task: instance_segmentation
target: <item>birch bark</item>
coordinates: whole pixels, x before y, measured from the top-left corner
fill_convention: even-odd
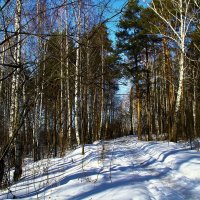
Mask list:
[[[13,76],[12,88],[13,90],[11,94],[12,95],[11,97],[12,113],[11,120],[12,124],[11,125],[10,136],[13,136],[13,132],[16,127],[19,113],[19,77],[20,69],[17,69],[16,73]],[[21,14],[22,4],[21,0],[17,0],[15,28],[15,30],[17,33],[17,39],[16,41],[17,43],[15,51],[15,57],[17,65],[21,66],[20,65],[21,61],[21,34],[20,36],[21,28]],[[22,172],[22,146],[20,136],[19,134],[16,138],[15,143],[15,166],[14,177],[14,181],[18,181],[20,179]]]
[[[186,1],[180,0],[176,1],[172,1],[172,3],[175,14],[174,14],[168,9],[163,7],[164,3],[160,1],[157,1],[158,5],[160,5],[162,9],[158,9],[158,7],[155,0],[152,1],[150,5],[147,1],[143,0],[145,2],[149,5],[150,9],[152,9],[155,13],[167,26],[170,31],[170,33],[166,35],[162,32],[161,33],[165,37],[169,38],[176,43],[179,48],[180,55],[179,56],[178,73],[179,71],[178,80],[178,87],[176,95],[176,99],[174,111],[174,122],[172,130],[172,134],[170,140],[175,141],[177,140],[176,129],[177,129],[178,115],[180,111],[180,105],[182,94],[183,89],[184,73],[184,68],[185,62],[184,64],[185,50],[186,36],[189,30],[189,28],[191,24],[194,20],[194,16],[193,15],[189,15],[188,11],[189,11],[192,4],[191,0]],[[173,18],[173,23],[171,22],[170,17]]]
[[[75,125],[75,133],[78,146],[79,145],[80,145],[79,125],[78,115],[79,103],[79,85],[79,66],[80,56],[79,58],[80,52],[80,46],[79,44],[80,40],[81,22],[81,0],[78,0],[78,4],[77,19],[77,27],[76,42],[76,46],[75,44],[76,50],[76,55],[75,72],[75,111],[74,115]]]

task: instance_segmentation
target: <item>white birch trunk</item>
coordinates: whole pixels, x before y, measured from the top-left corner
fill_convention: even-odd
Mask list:
[[[9,135],[10,139],[13,135],[14,127],[16,123],[17,110],[18,106],[18,91],[19,81],[19,77],[18,72],[19,74],[19,69],[17,69],[13,75],[12,77],[11,84],[11,97],[10,114],[9,132]],[[15,31],[17,35],[16,38],[16,42],[17,44],[15,50],[15,60],[16,64],[19,64],[20,62],[21,50],[21,46],[20,42],[21,38],[19,32],[20,34],[20,29],[21,11],[21,1],[19,0],[17,0],[16,18],[15,21]]]
[[[13,134],[15,115],[15,101],[16,95],[15,97],[16,91],[15,85],[16,79],[16,74],[13,74],[12,80],[11,83],[11,93],[10,108],[10,115],[9,130],[9,138],[12,138]]]
[[[194,17],[187,12],[193,7],[189,7],[193,5],[192,4],[190,0],[186,1],[183,2],[183,0],[173,1],[172,2],[174,6],[174,10],[177,12],[175,16],[173,13],[166,9],[167,10],[158,10],[153,0],[150,5],[146,0],[142,0],[147,3],[150,7],[160,18],[168,27],[172,34],[170,35],[166,35],[164,34],[165,37],[167,37],[176,42],[180,50],[179,66],[179,77],[178,88],[176,97],[175,112],[175,122],[177,113],[180,109],[180,103],[182,94],[184,75],[184,66],[185,46],[185,36],[186,36],[191,24],[194,20]],[[169,16],[169,18],[174,18],[175,22],[172,23],[169,19],[164,16]],[[164,11],[168,13],[168,15],[167,15],[163,13]],[[178,23],[179,24],[179,31],[177,28]],[[160,2],[160,6],[162,4],[161,0]],[[160,30],[159,28],[158,26],[158,30]]]
[[[17,69],[17,70],[13,77],[12,89],[15,90],[11,92],[12,97],[14,94],[15,96],[10,98],[13,102],[12,101],[11,105],[14,104],[12,108],[12,115],[11,117],[13,125],[10,126],[12,126],[10,134],[13,136],[13,132],[16,127],[18,118],[19,110],[19,96],[18,92],[19,86],[19,69]],[[17,33],[17,45],[15,51],[15,57],[17,65],[20,65],[21,59],[21,34],[20,36],[21,28],[21,9],[22,5],[21,0],[17,0],[16,18],[15,25],[15,30]],[[22,146],[20,136],[19,134],[16,138],[15,143],[15,164],[14,181],[18,181],[21,176],[22,172]]]
[[[79,128],[78,111],[78,107],[79,103],[78,102],[79,98],[78,97],[79,85],[78,80],[79,82],[79,63],[80,57],[79,59],[80,50],[80,46],[79,44],[80,40],[81,22],[81,0],[78,0],[78,5],[77,22],[77,26],[76,43],[76,56],[75,73],[75,111],[74,115],[75,125],[75,132],[77,143],[79,146],[80,144]]]
[[[176,102],[175,112],[177,113],[178,112],[180,108],[180,104],[182,93],[183,87],[184,71],[184,54],[185,53],[181,52],[179,64],[179,77],[178,88]]]
[[[178,87],[176,95],[176,99],[174,112],[174,122],[172,132],[172,138],[171,139],[175,141],[177,139],[176,136],[177,122],[178,118],[178,114],[180,110],[180,104],[183,91],[184,70],[185,42],[185,38],[189,30],[192,23],[195,19],[195,17],[194,16],[189,14],[189,12],[192,8],[193,5],[191,0],[185,1],[181,0],[175,1],[171,1],[171,2],[174,7],[174,11],[176,11],[175,15],[168,9],[164,6],[165,2],[157,1],[156,3],[158,3],[164,8],[160,10],[156,7],[156,6],[155,2],[151,0],[151,5],[145,0],[144,0],[149,6],[160,18],[166,25],[171,33],[171,34],[166,35],[157,27],[158,31],[159,29],[162,35],[169,38],[176,43],[179,48],[180,52],[179,60],[178,69],[179,70]],[[174,18],[173,22],[169,19]]]
[[[176,114],[178,112],[180,108],[180,104],[182,93],[183,87],[184,71],[184,62],[185,46],[184,48],[185,42],[185,30],[184,25],[185,27],[184,18],[183,20],[184,17],[182,13],[183,13],[183,4],[182,0],[179,0],[180,12],[180,50],[179,67],[179,78],[178,89],[176,103],[175,110]],[[176,122],[176,119],[175,120]]]

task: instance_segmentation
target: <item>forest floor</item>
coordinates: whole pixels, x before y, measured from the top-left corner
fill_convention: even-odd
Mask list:
[[[0,191],[0,199],[40,199],[63,200],[81,200],[85,199],[90,200],[165,200],[200,200],[200,153],[195,150],[190,150],[188,145],[181,143],[155,142],[150,142],[138,141],[134,135],[104,142],[104,149],[101,141],[93,144],[85,146],[85,155],[81,156],[81,148],[68,152],[63,158],[45,159],[35,163],[27,159],[23,169],[23,177],[18,183],[14,184],[8,189]]]

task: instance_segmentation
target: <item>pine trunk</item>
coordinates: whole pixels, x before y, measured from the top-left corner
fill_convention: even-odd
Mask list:
[[[101,54],[101,101],[100,120],[98,135],[98,139],[102,139],[102,130],[103,132],[102,128],[103,124],[104,106],[104,49],[103,40],[102,38]]]

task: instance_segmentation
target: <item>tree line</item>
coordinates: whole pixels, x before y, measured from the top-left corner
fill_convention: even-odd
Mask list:
[[[2,3],[0,8],[1,16],[1,20],[0,35],[1,39],[0,46],[1,50],[0,73],[0,98],[1,103],[0,112],[0,151],[0,183],[2,187],[19,180],[22,174],[22,165],[25,157],[31,157],[35,161],[49,157],[63,156],[66,150],[72,149],[77,145],[82,145],[82,154],[84,154],[84,145],[100,139],[108,139],[117,136],[121,131],[123,125],[120,120],[120,101],[115,95],[118,89],[117,81],[121,76],[119,68],[117,64],[117,56],[114,51],[111,40],[109,39],[108,30],[105,24],[108,19],[104,15],[109,1],[102,1],[97,4],[90,0],[79,0],[51,1],[45,0],[29,1],[18,0],[14,1],[6,1],[4,5]],[[13,179],[10,172],[14,168]]]
[[[130,106],[131,132],[137,132],[139,139],[145,138],[147,140],[151,140],[154,136],[158,139],[165,139],[176,142],[181,139],[190,139],[190,141],[199,136],[200,130],[199,122],[200,118],[199,95],[200,84],[199,61],[200,49],[199,8],[199,2],[194,0],[161,0],[153,0],[150,2],[146,1],[130,0],[119,22],[117,36],[118,39],[117,46],[118,51],[121,56],[121,64],[124,66],[126,75],[132,79],[132,87],[130,91]]]
[[[12,1],[8,0],[0,4],[0,144],[0,186],[4,187],[21,178],[24,158],[30,157],[35,161],[45,158],[64,156],[66,151],[80,145],[84,155],[84,145],[94,141],[114,138],[129,134],[136,134],[139,139],[150,140],[154,139],[176,141],[182,139],[191,141],[199,136],[200,128],[199,121],[200,117],[199,92],[200,88],[199,59],[200,51],[199,16],[200,3],[195,0],[154,0],[150,1],[128,0],[119,11],[109,18],[107,12],[110,0],[102,0],[97,2],[92,0],[40,0],[30,1],[18,0]],[[116,35],[116,47],[109,38],[109,30],[106,24],[114,16],[121,14]],[[127,99],[120,98],[117,94],[119,87],[119,80],[123,77],[131,80],[131,88]]]

